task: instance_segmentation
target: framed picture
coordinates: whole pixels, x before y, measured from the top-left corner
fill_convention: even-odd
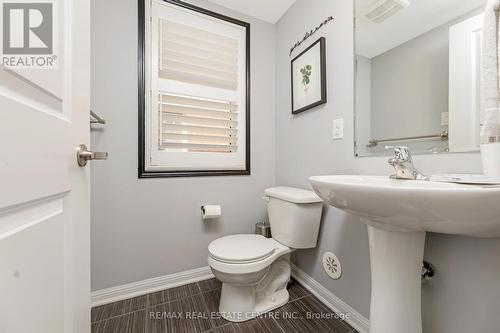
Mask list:
[[[292,60],[291,65],[292,109],[292,113],[296,114],[326,103],[327,102],[326,83],[326,39],[322,37],[315,42]]]

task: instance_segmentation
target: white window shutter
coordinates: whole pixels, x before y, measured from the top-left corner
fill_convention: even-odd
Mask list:
[[[249,122],[248,79],[248,48],[249,24],[233,19],[213,16],[211,12],[204,13],[202,9],[192,11],[185,6],[158,0],[152,0],[150,27],[150,38],[145,40],[150,46],[149,60],[150,93],[147,97],[150,111],[145,118],[147,147],[145,162],[145,171],[173,174],[197,173],[210,175],[221,174],[249,174],[249,137],[248,126]]]
[[[237,151],[238,131],[237,113],[238,107],[234,102],[211,100],[165,93],[160,93],[159,109],[160,111],[160,140],[159,144],[160,148],[167,151],[232,153]]]
[[[195,28],[161,19],[160,24],[160,78],[168,79],[219,88],[234,90],[238,90],[238,41],[233,39]]]

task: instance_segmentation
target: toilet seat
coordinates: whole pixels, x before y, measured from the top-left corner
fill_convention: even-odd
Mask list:
[[[210,267],[220,272],[231,274],[245,274],[257,272],[268,267],[277,259],[283,255],[292,252],[292,249],[280,243],[272,238],[266,238],[260,235],[250,234],[227,236],[213,241],[209,246],[208,262]]]
[[[275,249],[275,243],[272,239],[266,238],[260,235],[252,234],[238,234],[224,237],[217,239],[210,243],[208,248],[209,254],[213,259],[223,262],[232,264],[245,263],[249,263],[259,261],[271,256]]]

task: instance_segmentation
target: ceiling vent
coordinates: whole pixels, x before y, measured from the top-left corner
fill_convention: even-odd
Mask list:
[[[378,0],[372,4],[365,9],[362,13],[362,17],[370,22],[375,23],[380,23],[386,20],[396,14],[410,5],[410,2],[407,0]]]

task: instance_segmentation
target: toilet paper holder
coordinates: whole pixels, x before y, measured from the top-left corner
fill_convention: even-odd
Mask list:
[[[201,215],[204,220],[213,219],[217,218],[221,216],[221,207],[218,205],[202,205],[201,208]]]

